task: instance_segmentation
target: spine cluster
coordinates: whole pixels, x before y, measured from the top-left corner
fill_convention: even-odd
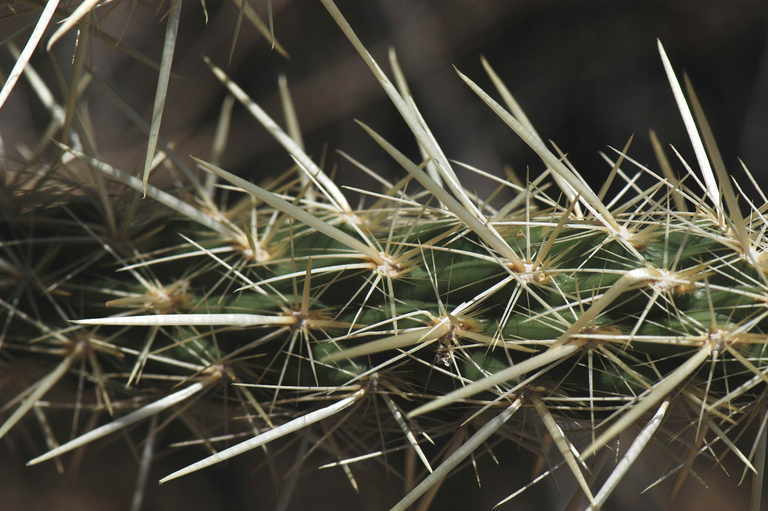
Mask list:
[[[601,190],[593,190],[563,156],[544,142],[488,63],[483,62],[501,102],[459,72],[459,78],[541,157],[545,171],[529,183],[466,167],[498,187],[491,197],[477,197],[468,191],[414,103],[394,58],[393,82],[367,51],[331,0],[322,1],[378,80],[418,142],[421,158],[408,158],[368,125],[360,125],[403,171],[401,180],[392,183],[354,162],[381,185],[372,190],[343,191],[305,151],[296,130],[284,130],[212,61],[209,68],[231,95],[285,148],[296,164],[279,177],[257,184],[199,158],[182,191],[164,191],[70,142],[59,144],[56,174],[9,172],[3,186],[0,253],[0,342],[9,364],[25,356],[49,360],[50,372],[5,404],[0,438],[24,421],[37,425],[50,444],[29,463],[48,461],[143,421],[183,414],[186,407],[226,399],[240,409],[224,443],[214,441],[226,427],[218,423],[191,440],[215,446],[214,453],[161,479],[166,482],[250,451],[268,457],[270,442],[307,435],[355,485],[355,465],[377,459],[416,461],[405,475],[407,490],[387,506],[402,511],[437,487],[447,475],[492,444],[512,442],[543,457],[550,444],[577,483],[590,510],[600,508],[649,441],[667,442],[678,455],[660,478],[684,478],[694,457],[712,452],[736,456],[751,473],[763,474],[754,457],[759,437],[745,447],[733,441],[765,419],[767,290],[764,203],[754,203],[732,183],[692,89],[686,98],[660,45],[662,59],[697,158],[681,180],[662,156],[657,171],[631,160],[626,147],[606,157],[610,175]],[[71,403],[41,406],[49,391],[64,378],[81,378],[90,408],[101,412],[99,426],[68,437],[47,428],[46,415],[73,413]],[[617,462],[601,473],[591,473],[587,460],[606,452]],[[677,409],[676,435],[662,434],[671,404]],[[87,170],[92,181],[75,186],[66,177]],[[576,440],[562,427],[566,421],[589,433]],[[634,442],[618,442],[629,431]]]

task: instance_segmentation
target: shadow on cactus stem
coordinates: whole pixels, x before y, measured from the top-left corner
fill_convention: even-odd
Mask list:
[[[486,508],[511,506],[550,483],[540,497],[554,508],[590,510],[624,508],[625,491],[643,494],[642,506],[677,507],[716,470],[729,468],[733,484],[751,488],[749,509],[760,509],[765,467],[768,295],[765,199],[758,203],[730,176],[690,80],[682,88],[660,41],[659,54],[695,156],[693,164],[651,135],[659,170],[638,163],[629,152],[633,140],[603,156],[611,171],[597,192],[558,146],[543,139],[487,59],[481,63],[495,90],[491,94],[458,69],[458,79],[541,159],[539,176],[526,181],[451,160],[416,103],[394,51],[389,52],[390,79],[332,0],[320,1],[386,94],[412,135],[420,159],[409,157],[369,124],[357,122],[364,132],[406,175],[395,183],[347,155],[343,156],[381,187],[368,189],[340,187],[328,162],[308,154],[286,80],[278,82],[285,129],[212,58],[203,57],[207,68],[226,91],[210,156],[181,156],[161,132],[182,14],[182,0],[160,3],[165,38],[156,86],[149,122],[125,104],[122,111],[147,134],[143,166],[127,171],[105,161],[84,96],[93,77],[87,65],[91,37],[104,37],[98,18],[110,6],[85,0],[73,8],[48,0],[0,92],[0,108],[24,74],[53,117],[50,129],[33,150],[21,149],[23,168],[2,178],[0,213],[0,346],[6,367],[33,363],[38,369],[3,402],[0,437],[19,451],[35,450],[28,466],[54,461],[59,472],[76,474],[91,453],[111,452],[117,443],[127,443],[134,456],[130,509],[143,509],[146,493],[159,495],[186,482],[223,477],[225,486],[252,479],[271,486],[268,506],[287,510],[330,474],[348,491],[359,508],[401,510],[438,508],[469,480],[479,483],[471,495]],[[221,161],[235,107],[241,106],[291,156],[293,166],[258,185],[225,169]],[[80,34],[62,98],[34,73],[29,58],[54,20],[63,22],[47,40],[48,50],[70,30]],[[249,4],[238,0],[234,42],[246,21],[282,53],[269,12],[266,23]],[[480,197],[461,180],[459,168],[487,181],[494,192]],[[158,168],[168,172],[174,187],[151,182]],[[373,474],[382,474],[390,491],[377,491]],[[119,199],[114,186],[128,187],[135,198]]]

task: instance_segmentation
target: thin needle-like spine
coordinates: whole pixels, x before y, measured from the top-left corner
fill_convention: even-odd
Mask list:
[[[13,67],[0,92],[0,109],[3,106],[29,61],[53,16],[59,4],[59,0],[48,0],[38,19],[36,24],[20,55],[16,60]]]
[[[717,183],[705,149],[689,107],[671,64],[664,48],[660,40],[657,40],[657,46],[664,68],[677,105],[695,154],[706,185],[706,193],[721,218],[723,214],[722,201]]]
[[[595,499],[583,473],[579,464],[579,460],[574,456],[572,444],[568,440],[562,430],[553,417],[551,412],[547,409],[542,400],[534,396],[531,400],[536,410],[550,435],[554,441],[557,447],[577,481],[581,489],[591,504],[594,506]]]
[[[160,480],[161,484],[219,463],[289,434],[309,426],[314,423],[323,420],[340,412],[350,406],[364,396],[365,390],[361,389],[351,396],[338,401],[326,407],[313,411],[267,431],[250,439],[230,447],[168,475]]]
[[[143,181],[145,196],[153,161],[155,157],[160,128],[162,121],[170,79],[172,63],[177,39],[183,0],[172,0],[167,22],[162,55],[156,90],[152,117],[149,134],[142,181]]]
[[[300,168],[312,179],[316,179],[323,190],[339,212],[349,213],[351,208],[346,198],[337,186],[323,170],[309,158],[298,142],[282,130],[278,124],[236,84],[232,82],[223,70],[214,64],[207,58],[203,58],[214,74],[229,90],[232,95],[247,109],[299,164]]]
[[[414,433],[409,427],[403,414],[392,398],[388,394],[384,393],[382,396],[386,404],[409,443],[429,473],[434,472],[426,456],[416,440]]]
[[[522,405],[522,399],[518,398],[497,416],[487,422],[463,444],[447,458],[440,465],[393,507],[389,511],[404,511],[433,486],[448,475],[451,471],[476,450],[508,421]]]
[[[593,191],[575,174],[562,163],[561,159],[556,157],[537,137],[533,135],[516,119],[468,77],[457,70],[458,75],[483,102],[495,113],[525,142],[537,153],[544,163],[566,181],[578,194],[589,208],[593,210],[596,217],[601,221],[621,240],[627,236],[626,230],[622,229],[611,213]]]
[[[28,411],[34,407],[38,400],[56,384],[66,373],[69,369],[71,365],[79,356],[85,348],[82,343],[78,343],[70,354],[69,354],[48,374],[36,383],[33,389],[9,418],[0,427],[0,438],[4,437],[10,430]]]
[[[196,382],[180,390],[166,396],[131,413],[90,431],[48,452],[29,461],[26,465],[34,465],[51,459],[78,448],[129,426],[135,423],[157,414],[179,403],[188,399],[203,390],[216,379],[209,379],[200,382]]]
[[[290,325],[297,323],[295,318],[287,315],[277,316],[269,316],[263,315],[230,313],[232,314],[163,314],[94,318],[75,320],[76,324],[93,325],[130,326],[212,326],[219,325],[245,327],[252,326]]]
[[[621,480],[643,451],[661,424],[664,418],[670,402],[665,400],[659,407],[655,414],[638,435],[627,450],[595,496],[592,505],[587,507],[585,511],[595,511],[599,510],[608,498],[615,490]]]
[[[587,459],[628,427],[665,396],[676,388],[689,376],[711,355],[713,348],[712,344],[707,342],[692,356],[649,391],[645,396],[640,398],[640,402],[634,405],[617,420],[608,427],[582,454],[582,459]]]
[[[430,412],[462,399],[470,397],[480,392],[485,391],[511,380],[524,375],[539,368],[570,356],[580,350],[581,346],[574,344],[565,344],[555,348],[545,351],[485,378],[478,380],[458,389],[448,393],[409,412],[407,416],[411,418]]]
[[[101,0],[83,0],[73,12],[68,16],[64,22],[54,33],[49,39],[45,49],[50,52],[54,44],[79,22],[81,19],[94,9]]]
[[[226,237],[236,237],[239,233],[227,225],[205,214],[195,207],[158,188],[148,184],[145,191],[146,195],[159,202],[165,206],[202,225]],[[142,181],[122,170],[60,143],[60,147],[77,157],[86,161],[96,169],[116,180],[140,192],[145,189]]]
[[[455,199],[433,181],[429,176],[371,128],[358,120],[359,125],[388,153],[407,171],[436,197],[470,229],[484,240],[489,245],[510,262],[520,264],[522,262],[519,257],[509,245],[490,225],[487,220],[484,222],[468,211]]]
[[[273,193],[243,179],[216,166],[201,160],[196,160],[201,167],[216,174],[244,190],[251,195],[290,216],[362,254],[368,255],[372,259],[383,263],[381,254],[372,247],[364,244],[343,231],[321,220],[317,217],[277,196]]]

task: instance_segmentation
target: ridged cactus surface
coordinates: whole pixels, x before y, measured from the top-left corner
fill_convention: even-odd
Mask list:
[[[647,484],[666,483],[671,499],[699,464],[733,456],[758,488],[764,474],[768,304],[765,202],[753,202],[726,170],[705,117],[690,85],[683,91],[660,44],[660,55],[697,159],[679,176],[672,171],[672,154],[653,138],[659,161],[648,167],[630,158],[629,146],[605,156],[610,172],[598,190],[585,181],[563,153],[542,139],[488,63],[482,62],[497,90],[485,92],[466,75],[458,74],[476,96],[542,159],[542,171],[528,182],[451,162],[421,115],[393,55],[392,81],[367,51],[331,0],[322,1],[382,86],[419,145],[420,157],[406,156],[368,125],[359,125],[402,171],[402,179],[391,182],[355,161],[380,186],[365,190],[340,189],[328,171],[304,151],[294,115],[284,130],[215,63],[206,61],[225,89],[285,148],[296,164],[278,176],[261,181],[237,176],[210,161],[159,152],[156,137],[173,44],[165,46],[144,174],[116,168],[89,150],[89,143],[75,136],[56,137],[56,168],[8,172],[3,179],[0,255],[0,339],[7,366],[28,356],[45,360],[49,371],[5,402],[0,437],[24,424],[47,442],[29,463],[50,462],[85,446],[96,451],[105,437],[130,431],[176,430],[174,441],[191,443],[200,460],[162,478],[164,483],[248,452],[258,464],[296,442],[327,457],[326,470],[335,470],[361,493],[355,474],[377,462],[403,481],[403,491],[376,509],[425,509],[443,482],[457,469],[512,445],[540,459],[527,480],[494,490],[502,504],[557,470],[567,473],[585,510],[603,506],[649,442],[666,447],[670,462]],[[475,196],[456,175],[461,165],[498,189],[488,197]],[[176,167],[184,184],[176,189],[154,186],[149,171],[158,166]],[[229,406],[231,419],[196,421],[185,417],[191,409]],[[75,401],[48,400],[47,395],[66,378],[79,382]],[[169,446],[147,441],[137,463],[143,467]],[[181,1],[172,2],[167,37],[171,43]],[[49,427],[51,417],[75,422],[70,432]],[[232,104],[222,109],[222,134]]]

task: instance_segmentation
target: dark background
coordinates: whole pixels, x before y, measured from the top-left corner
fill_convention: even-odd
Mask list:
[[[593,181],[603,178],[609,169],[596,153],[609,145],[621,147],[631,134],[637,135],[630,155],[656,169],[646,132],[653,127],[664,142],[674,144],[693,165],[692,153],[657,53],[656,38],[661,38],[680,78],[687,71],[697,89],[730,170],[741,156],[764,185],[768,179],[762,166],[768,155],[768,53],[766,49],[766,5],[760,0],[633,1],[339,0],[338,5],[385,70],[387,47],[395,47],[421,110],[448,157],[500,174],[505,165],[536,176],[543,164],[455,77],[453,64],[491,91],[478,59],[482,54],[489,59],[545,139],[554,139],[577,168]],[[244,20],[231,62],[228,56],[239,14],[231,2],[208,1],[208,24],[197,0],[186,1],[162,135],[175,143],[179,155],[207,156],[224,91],[199,58],[205,54],[222,67],[279,122],[283,122],[276,87],[278,74],[287,75],[309,153],[318,159],[327,151],[327,168],[338,164],[340,181],[357,184],[360,174],[332,152],[340,148],[386,176],[399,176],[401,172],[352,121],[361,118],[415,158],[415,146],[392,105],[319,2],[308,0],[273,0],[276,34],[291,56],[284,59]],[[52,465],[24,470],[22,461],[39,452],[39,440],[33,430],[4,438],[1,509],[127,509],[136,474],[136,455],[128,456],[124,437],[86,454],[81,465],[66,476],[56,476]],[[89,65],[97,79],[86,95],[102,160],[138,174],[146,150],[144,134],[121,114],[101,88],[107,86],[149,120],[156,82],[156,72],[95,38]],[[256,455],[158,489],[151,483],[145,509],[274,509],[273,490],[252,469]],[[394,502],[399,482],[358,471],[364,499],[356,497],[339,472],[307,473],[289,509],[382,509]],[[292,162],[264,130],[241,107],[236,107],[224,167],[256,180],[285,170]],[[128,46],[158,61],[163,35],[163,2],[115,1],[97,11],[100,27]],[[0,113],[3,164],[10,168],[20,163],[19,145],[34,146],[49,117],[23,79]],[[463,509],[485,509],[520,484],[503,484],[516,471],[514,455],[509,473],[484,460],[481,466],[484,489],[472,484],[471,468],[445,484],[434,509],[449,509],[463,496]],[[676,506],[680,509],[744,509],[746,489],[736,490],[734,478],[721,483],[714,476],[706,492],[696,482]],[[14,40],[22,46],[38,13],[33,2],[0,3],[0,42],[21,31]],[[74,36],[67,36],[48,54],[40,50],[32,62],[60,99],[64,96],[55,76],[57,66],[67,74]],[[200,456],[192,449],[158,463],[150,481]],[[654,478],[653,458],[646,474],[614,505],[626,510],[639,489]],[[551,484],[545,501],[554,505],[571,491]],[[461,173],[467,187],[488,191],[487,185]],[[1,53],[0,68],[7,73],[13,62],[8,53]],[[266,18],[266,1],[251,0],[251,4]],[[519,509],[539,501],[522,499]],[[531,461],[521,456],[521,467]]]
[[[743,158],[757,175],[768,153],[764,141],[768,119],[768,55],[766,51],[766,7],[761,0],[629,1],[372,0],[339,2],[340,7],[381,65],[387,70],[387,48],[396,48],[420,109],[449,157],[498,174],[506,164],[525,174],[527,167],[534,176],[543,165],[464,85],[453,72],[454,64],[491,93],[492,88],[479,63],[481,54],[488,58],[545,139],[555,140],[584,175],[603,177],[609,169],[596,153],[608,145],[621,147],[632,133],[637,136],[630,155],[656,169],[646,132],[654,128],[663,142],[675,145],[693,164],[692,154],[656,50],[656,38],[661,38],[680,78],[687,71],[696,87],[729,168],[737,169],[737,157]],[[366,122],[415,157],[415,147],[391,103],[318,1],[273,0],[276,36],[290,54],[289,60],[278,55],[247,21],[243,22],[231,61],[227,62],[239,14],[231,2],[207,2],[209,19],[207,25],[199,1],[185,2],[172,82],[161,135],[174,142],[180,155],[207,156],[224,91],[199,57],[206,55],[223,68],[279,122],[283,121],[276,88],[278,74],[287,75],[309,152],[318,159],[325,150],[343,149],[382,174],[399,175],[400,171],[353,122],[354,117]],[[102,159],[131,171],[143,165],[146,136],[122,115],[100,86],[104,83],[149,120],[156,83],[155,71],[94,38],[89,65],[97,78],[87,94]],[[99,25],[125,45],[157,61],[163,36],[162,3],[124,0],[99,9]],[[224,166],[255,178],[284,170],[292,162],[266,132],[241,107],[236,109]],[[22,81],[0,115],[7,158],[15,158],[14,147],[21,142],[32,144],[48,116]],[[34,61],[38,71],[52,79],[51,56],[67,71],[73,40],[71,35],[56,46],[52,55],[40,54]],[[0,34],[10,34],[35,20],[36,12],[0,19]],[[266,19],[266,0],[250,2]],[[342,162],[340,172],[360,174]],[[0,62],[9,70],[12,61],[5,55]],[[341,160],[331,155],[328,166]]]

